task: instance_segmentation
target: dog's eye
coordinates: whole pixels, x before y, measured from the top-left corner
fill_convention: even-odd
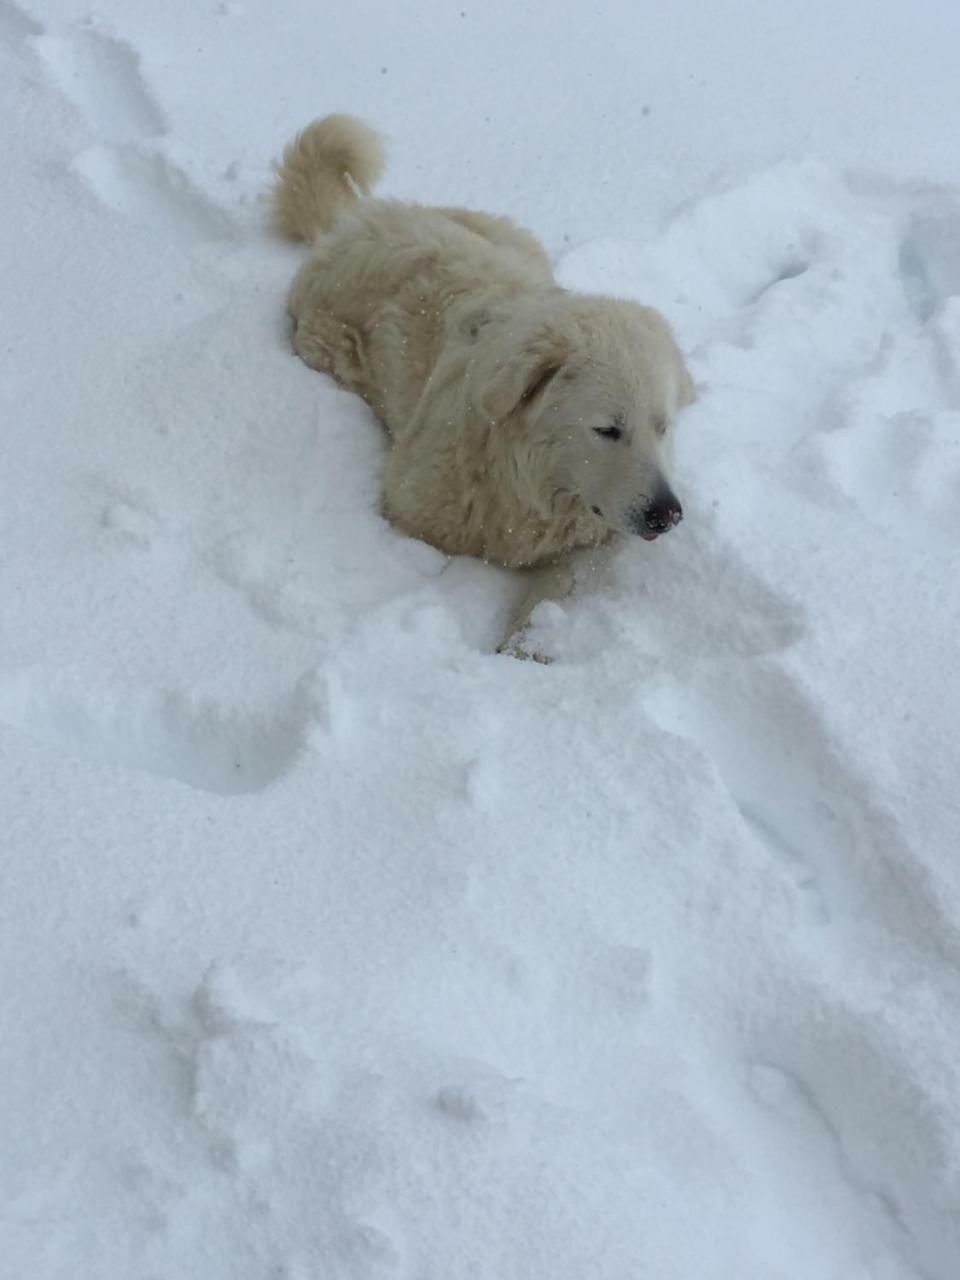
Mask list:
[[[654,427],[655,431],[658,436],[663,436],[667,430],[668,422],[666,418],[657,418],[654,422]]]
[[[621,439],[623,432],[623,428],[618,425],[612,425],[610,426],[594,428],[595,434],[604,439],[614,441]]]

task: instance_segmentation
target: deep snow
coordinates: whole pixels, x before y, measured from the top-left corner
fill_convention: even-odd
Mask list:
[[[4,419],[0,498],[0,1276],[21,1280],[955,1280],[960,1271],[960,902],[956,645],[960,611],[960,194],[955,183],[960,11],[954,3],[615,4],[605,8],[358,3],[335,15],[305,1],[188,4],[0,2],[0,400]],[[508,575],[401,538],[377,515],[383,440],[366,407],[302,366],[289,352],[283,297],[300,255],[265,232],[263,197],[271,156],[310,117],[336,108],[360,113],[392,135],[389,193],[514,213],[543,236],[565,284],[659,304],[674,322],[702,390],[677,440],[686,523],[656,546],[630,546],[535,624],[551,668],[491,654],[519,587]]]

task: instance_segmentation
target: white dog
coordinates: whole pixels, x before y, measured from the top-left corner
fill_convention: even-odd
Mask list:
[[[290,144],[278,169],[275,214],[284,234],[312,243],[312,255],[297,274],[290,300],[295,349],[302,359],[367,400],[393,441],[384,479],[385,513],[398,528],[452,555],[467,554],[510,567],[538,570],[510,630],[511,648],[539,599],[564,595],[573,583],[567,559],[574,550],[605,544],[616,532],[654,539],[680,522],[682,510],[666,475],[671,433],[679,410],[694,399],[693,385],[667,323],[657,312],[632,302],[570,293],[555,284],[548,256],[533,236],[504,217],[365,198],[384,167],[380,137],[359,120],[334,114],[312,124]]]

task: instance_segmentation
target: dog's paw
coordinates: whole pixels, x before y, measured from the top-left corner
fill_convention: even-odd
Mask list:
[[[551,665],[554,660],[551,656],[535,650],[528,650],[523,643],[523,634],[509,638],[497,648],[497,653],[507,655],[520,660],[529,660],[545,665]]]

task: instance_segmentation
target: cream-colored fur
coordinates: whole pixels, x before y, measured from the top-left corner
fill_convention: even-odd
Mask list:
[[[399,528],[451,554],[468,554],[514,568],[555,566],[576,549],[604,544],[616,532],[654,536],[680,519],[666,475],[673,421],[693,396],[692,384],[669,328],[658,312],[629,301],[569,293],[555,284],[549,259],[533,235],[504,218],[468,211],[361,198],[378,178],[384,161],[380,139],[366,125],[347,116],[330,116],[310,126],[290,144],[279,167],[276,201],[277,224],[287,235],[312,242],[312,254],[298,273],[290,297],[296,351],[309,366],[331,375],[370,404],[390,434],[392,444],[384,479],[384,511]],[[552,595],[565,575],[552,571],[541,575]],[[652,533],[649,522],[667,511]]]

